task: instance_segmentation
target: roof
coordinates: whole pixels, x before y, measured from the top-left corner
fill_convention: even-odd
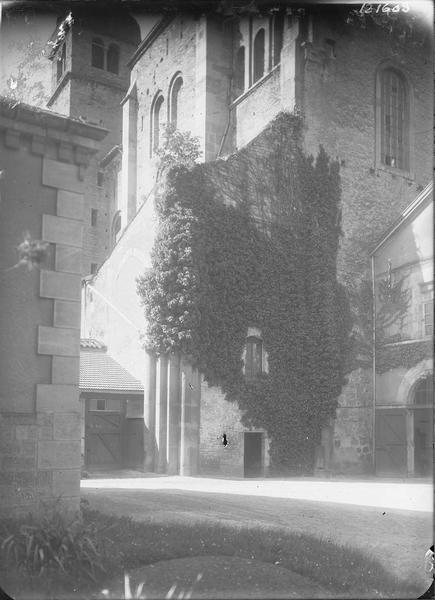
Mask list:
[[[128,392],[131,393],[143,392],[143,384],[133,376],[116,361],[106,353],[106,347],[96,340],[88,339],[90,340],[81,340],[80,365],[80,391]]]
[[[376,245],[370,254],[372,255],[376,253],[392,235],[404,224],[415,215],[417,211],[431,202],[433,187],[433,182],[430,182],[415,199],[412,203],[408,205],[399,217],[377,242]]]

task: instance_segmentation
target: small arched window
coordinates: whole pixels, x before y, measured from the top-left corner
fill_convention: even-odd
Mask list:
[[[235,98],[242,94],[245,88],[245,47],[241,46],[238,50],[236,56],[234,72],[234,96]]]
[[[155,99],[152,105],[151,112],[151,123],[150,156],[159,148],[160,142],[162,119],[162,107],[164,100],[163,96],[160,93]]]
[[[409,170],[409,96],[407,83],[403,75],[397,70],[393,68],[385,68],[379,74],[379,99],[378,114],[379,146],[380,162],[386,166],[404,170]]]
[[[273,24],[273,66],[279,64],[281,57],[281,53],[283,42],[283,29],[284,19],[283,15],[274,15]]]
[[[119,73],[119,57],[120,53],[119,46],[115,44],[110,44],[107,53],[107,70],[112,73],[117,74]]]
[[[103,40],[100,38],[94,38],[92,41],[92,53],[91,62],[92,66],[100,69],[104,69],[104,53],[105,53]]]
[[[246,341],[245,373],[246,380],[255,380],[263,371],[263,343],[261,339],[255,336],[249,336]]]
[[[414,394],[414,404],[419,405],[432,405],[433,401],[433,378],[432,373],[423,378],[418,381],[415,387]]]
[[[179,102],[183,84],[183,80],[181,75],[177,75],[174,79],[170,89],[169,95],[170,99],[169,108],[170,112],[169,117],[169,122],[176,128],[177,128],[179,109]]]
[[[253,53],[253,83],[259,80],[264,75],[265,69],[265,29],[260,29],[257,33],[254,40]]]

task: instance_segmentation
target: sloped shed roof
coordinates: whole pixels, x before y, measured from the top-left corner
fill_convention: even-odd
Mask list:
[[[106,353],[106,347],[96,340],[88,339],[81,340],[80,363],[80,391],[87,391],[125,392],[134,393],[143,391],[143,385],[139,380],[134,377],[114,359]]]

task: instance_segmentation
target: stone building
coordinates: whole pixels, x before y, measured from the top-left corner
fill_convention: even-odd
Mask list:
[[[431,183],[400,216],[380,240],[372,254],[374,286],[374,299],[377,316],[375,330],[377,341],[374,362],[374,380],[376,471],[379,475],[426,476],[432,474],[433,440],[433,361],[432,357],[433,315],[433,206]]]
[[[167,364],[147,365],[140,341],[144,325],[143,313],[136,294],[136,278],[152,265],[150,257],[157,225],[153,204],[156,170],[165,122],[199,137],[202,161],[213,161],[244,149],[283,110],[303,118],[302,143],[305,152],[316,154],[320,143],[340,165],[342,189],[342,236],[337,263],[339,280],[345,285],[352,303],[355,349],[349,377],[340,397],[336,417],[323,431],[317,469],[343,473],[373,472],[375,466],[373,382],[370,333],[365,332],[359,299],[371,279],[371,250],[385,229],[411,203],[432,177],[432,130],[431,37],[430,20],[416,13],[412,32],[397,26],[390,34],[383,24],[368,18],[365,26],[349,20],[349,7],[320,7],[308,10],[266,11],[262,14],[172,13],[164,15],[136,47],[123,70],[126,93],[122,100],[122,164],[117,209],[110,212],[116,245],[96,276],[86,287],[85,335],[102,339],[115,359],[145,384],[145,424],[150,436],[148,452],[162,468],[171,451],[170,472],[180,470],[180,433],[172,434],[182,406],[181,372],[176,357],[173,368],[178,382],[168,395]],[[201,416],[193,420],[192,458],[198,436],[203,471],[242,476],[252,461],[261,464],[258,473],[268,472],[267,432],[249,431],[241,425],[239,407],[226,401],[221,391],[201,383]],[[246,332],[248,349],[262,348],[261,330],[255,337]],[[159,448],[165,448],[164,459],[155,454],[155,438]],[[221,438],[225,432],[230,442],[224,453]],[[179,450],[170,450],[171,439]],[[176,402],[172,420],[171,402]]]
[[[80,428],[79,369],[80,303],[84,208],[86,204],[86,172],[106,133],[104,129],[50,112],[0,99],[1,180],[0,185],[2,217],[0,225],[1,257],[0,327],[2,334],[0,349],[0,469],[1,513],[8,517],[39,512],[46,505],[61,498],[64,510],[78,510],[80,489]],[[40,246],[38,256],[38,243],[45,242],[46,248]]]

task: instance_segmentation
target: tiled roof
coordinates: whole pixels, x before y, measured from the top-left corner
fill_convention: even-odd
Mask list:
[[[143,384],[133,376],[110,356],[104,352],[96,351],[93,346],[87,347],[82,348],[80,355],[80,389],[83,391],[93,391],[97,390],[110,392],[111,391],[139,392],[143,392]]]

